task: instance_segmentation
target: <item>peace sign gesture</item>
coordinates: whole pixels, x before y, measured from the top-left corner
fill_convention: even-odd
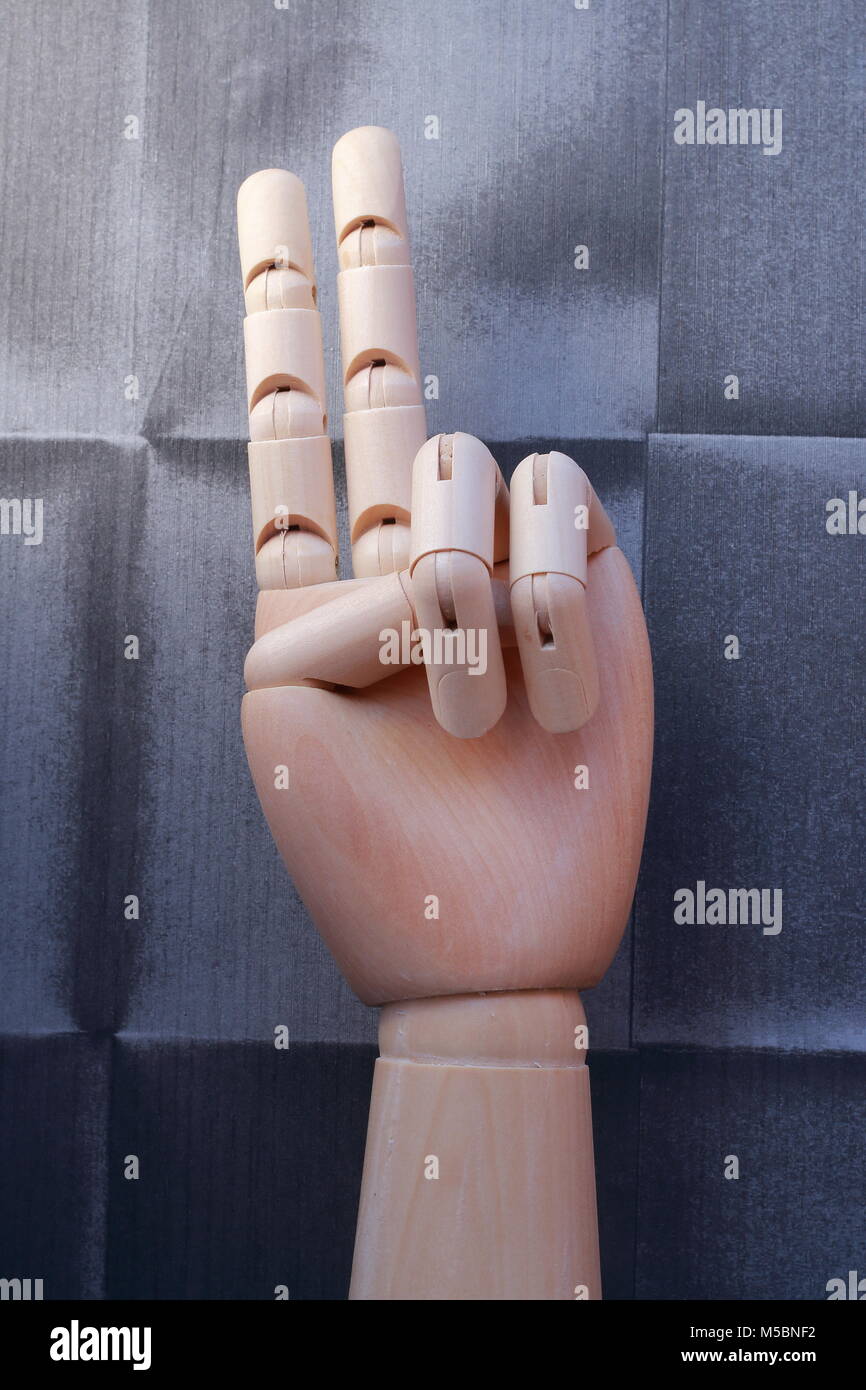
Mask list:
[[[587,477],[562,453],[535,453],[518,464],[508,489],[490,451],[469,433],[426,438],[400,150],[390,132],[368,127],[344,135],[334,150],[333,175],[345,407],[344,436],[354,579],[337,582],[337,531],[325,402],[323,354],[306,201],[300,180],[279,169],[255,174],[240,187],[238,212],[243,277],[253,525],[259,586],[255,642],[247,658],[243,726],[250,767],[275,841],[316,924],[351,985],[366,1003],[426,1000],[425,1029],[437,997],[503,990],[519,1005],[521,1048],[547,1047],[548,1014],[534,1026],[524,1004],[555,998],[554,1017],[583,1018],[574,990],[597,983],[616,951],[631,905],[644,831],[652,744],[651,668],[644,619],[631,572]],[[418,1268],[431,1269],[428,1241]]]

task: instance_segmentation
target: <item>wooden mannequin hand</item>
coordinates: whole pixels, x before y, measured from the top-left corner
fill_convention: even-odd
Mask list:
[[[354,581],[335,582],[338,549],[319,319],[304,191],[295,176],[275,169],[254,175],[241,187],[237,208],[244,289],[250,476],[259,596],[255,642],[246,660],[243,730],[251,771],[272,833],[303,900],[352,988],[381,1014],[350,1299],[569,1299],[601,1296],[584,1014],[578,991],[599,981],[617,948],[631,905],[643,837],[652,755],[652,685],[646,626],[630,569],[589,481],[573,461],[559,453],[532,454],[517,466],[508,489],[488,449],[468,433],[426,438],[400,151],[388,131],[364,127],[338,141],[333,164],[345,412],[344,437]]]
[[[304,192],[293,176],[270,170],[247,181],[239,197],[242,262],[249,315],[246,321],[254,522],[260,583],[255,642],[247,661],[242,728],[254,781],[276,843],[305,903],[351,986],[368,1003],[477,992],[589,987],[600,979],[616,950],[630,909],[644,831],[653,738],[651,668],[643,613],[628,564],[583,473],[563,455],[532,455],[514,472],[509,533],[508,494],[489,452],[469,435],[424,437],[399,155],[389,133],[369,128],[344,136],[334,157],[351,528],[357,580],[333,583],[336,531],[324,471],[323,370],[310,359],[315,313]],[[434,637],[456,631],[475,637],[476,668],[434,650]],[[429,633],[428,666],[393,664],[419,627]]]

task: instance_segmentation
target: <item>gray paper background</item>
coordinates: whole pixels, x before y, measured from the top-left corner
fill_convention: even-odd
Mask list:
[[[792,6],[783,0],[592,0],[584,12],[566,0],[323,3],[4,0],[0,68],[0,492],[44,499],[44,543],[0,535],[2,807],[0,985],[0,1277],[43,1277],[47,1297],[271,1298],[280,1283],[296,1298],[343,1298],[348,1282],[376,1023],[343,984],[278,862],[246,770],[237,717],[255,598],[248,511],[235,190],[253,169],[283,164],[305,180],[312,217],[334,423],[340,419],[329,151],[343,131],[368,122],[392,127],[403,147],[417,286],[422,369],[440,380],[429,431],[466,429],[486,439],[507,473],[530,448],[562,447],[585,467],[612,515],[643,591],[656,670],[657,740],[651,812],[634,920],[604,984],[587,996],[605,1291],[612,1298],[824,1298],[827,1280],[866,1267],[863,873],[862,570],[866,537],[826,534],[825,501],[866,487],[862,393],[862,5],[846,0]],[[673,111],[697,102],[783,108],[783,151],[675,146]],[[672,893],[696,883],[783,888],[784,930],[676,926]],[[141,921],[123,921],[125,894],[141,896]],[[334,456],[345,541],[345,500],[339,439]],[[139,635],[141,660],[123,660],[124,634]],[[126,1154],[140,1155],[140,1181],[123,1179]],[[740,400],[724,400],[727,374],[740,376]],[[574,270],[575,245],[590,247],[589,270]],[[289,1052],[272,1047],[279,1023],[290,1027]],[[722,643],[733,632],[743,655],[726,662]],[[740,1180],[722,1178],[730,1153],[740,1156]],[[424,138],[429,114],[440,117],[440,139]]]

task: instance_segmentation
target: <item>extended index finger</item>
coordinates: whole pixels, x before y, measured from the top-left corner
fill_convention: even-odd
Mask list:
[[[247,392],[250,426],[249,463],[257,578],[260,589],[291,589],[334,580],[337,561],[337,534],[330,446],[327,429],[321,323],[316,304],[316,286],[305,192],[299,178],[283,169],[256,172],[243,182],[238,194],[238,231],[247,317],[244,322]]]

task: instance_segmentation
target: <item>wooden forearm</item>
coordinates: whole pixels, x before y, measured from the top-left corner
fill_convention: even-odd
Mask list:
[[[354,1300],[569,1300],[601,1297],[588,1068],[585,1064],[585,1014],[576,991],[526,992],[447,997],[388,1005],[382,1010],[350,1298]]]

